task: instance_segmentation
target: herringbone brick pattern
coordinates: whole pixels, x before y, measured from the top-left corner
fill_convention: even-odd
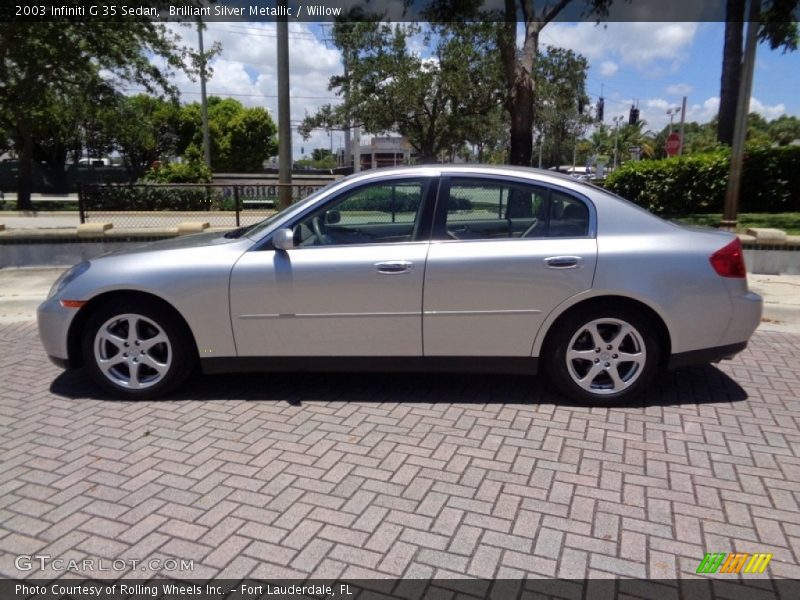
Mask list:
[[[42,554],[69,559],[142,560],[171,557],[194,560],[194,577],[554,577],[691,577],[705,552],[773,552],[767,575],[800,578],[800,377],[797,371],[800,336],[758,332],[747,352],[719,367],[694,368],[662,375],[642,406],[609,409],[566,406],[538,380],[524,377],[456,375],[270,375],[197,378],[175,399],[145,403],[106,400],[81,374],[61,374],[44,357],[32,322],[0,327],[0,575],[38,578],[58,572],[15,569],[14,558],[21,554]]]

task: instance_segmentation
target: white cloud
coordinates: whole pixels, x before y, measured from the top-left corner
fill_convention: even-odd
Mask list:
[[[608,77],[613,76],[617,72],[619,68],[618,64],[610,60],[606,60],[601,63],[599,69],[601,75]]]
[[[772,106],[766,105],[754,97],[751,97],[750,108],[750,112],[756,112],[768,120],[773,120],[787,113],[786,106],[782,103],[777,104]]]
[[[691,85],[683,83],[678,83],[667,86],[666,93],[670,95],[681,96],[690,94],[693,89]]]
[[[688,50],[692,43],[698,28],[698,23],[611,22],[598,25],[590,22],[579,23],[552,23],[544,29],[540,39],[542,43],[571,49],[582,54],[594,62],[609,60],[629,66],[648,74],[654,74],[654,66],[658,66],[658,71],[674,69],[688,58]]]
[[[207,49],[215,42],[221,42],[222,52],[209,63],[213,73],[207,84],[208,95],[231,96],[248,106],[260,106],[266,108],[276,122],[278,118],[277,103],[277,45],[275,23],[239,22],[216,22],[207,24],[203,39]],[[308,23],[289,23],[289,34],[291,116],[294,159],[301,158],[301,147],[310,155],[312,149],[319,147],[330,148],[331,139],[326,131],[315,131],[306,142],[296,132],[297,125],[307,114],[314,114],[323,104],[336,103],[336,93],[327,89],[330,76],[341,73],[342,68],[339,51],[316,35]],[[178,72],[173,79],[181,92],[183,102],[199,101],[199,81],[192,81],[184,74]],[[194,29],[173,27],[182,36],[188,46],[196,47],[197,35]],[[334,132],[334,149],[344,144],[341,132]]]
[[[662,98],[650,98],[640,102],[640,118],[646,121],[648,130],[659,131],[669,124],[670,120],[666,110],[680,108],[680,103]],[[719,97],[713,96],[700,103],[687,105],[686,122],[706,123],[715,118],[719,110]],[[768,120],[772,120],[786,113],[786,108],[784,104],[766,105],[755,97],[751,97],[750,110],[759,114]],[[680,122],[680,114],[678,113],[672,118],[675,125]]]

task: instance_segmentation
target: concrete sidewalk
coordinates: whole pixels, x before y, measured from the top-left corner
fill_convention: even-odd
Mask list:
[[[44,300],[52,284],[58,276],[68,265],[47,267],[0,268],[0,323],[24,321],[34,319],[36,307]],[[761,330],[800,333],[800,275],[770,275],[748,274],[748,281],[751,289],[762,296],[765,301]]]

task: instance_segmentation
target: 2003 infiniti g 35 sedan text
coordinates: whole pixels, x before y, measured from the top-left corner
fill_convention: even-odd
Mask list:
[[[737,238],[724,232],[690,230],[671,224],[607,192],[572,179],[535,170],[500,167],[437,166],[370,171],[341,180],[259,224],[224,234],[206,233],[155,243],[77,264],[58,280],[38,312],[40,335],[46,351],[57,364],[73,368],[85,365],[95,380],[110,391],[131,398],[155,397],[171,391],[188,377],[198,363],[205,373],[262,370],[456,370],[535,373],[542,365],[558,389],[570,398],[599,403],[621,402],[642,393],[659,368],[721,360],[741,351],[761,320],[762,300],[748,290],[741,246]]]

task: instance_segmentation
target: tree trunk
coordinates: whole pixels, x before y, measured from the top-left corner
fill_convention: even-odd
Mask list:
[[[530,78],[522,74],[514,83],[510,106],[510,148],[509,161],[511,165],[531,166],[533,146],[532,136],[533,122],[533,86]]]
[[[538,40],[541,29],[546,23],[536,22],[527,5],[523,4],[523,12],[525,19],[525,35],[521,51],[517,54],[516,43],[516,3],[510,0],[506,0],[506,14],[508,21],[499,41],[502,61],[507,84],[506,106],[510,119],[510,136],[509,163],[513,165],[530,166],[533,152],[534,94],[534,83],[533,76],[534,66],[538,51]]]
[[[731,146],[733,139],[737,103],[741,77],[742,63],[744,18],[745,0],[726,0],[726,20],[724,42],[717,138],[720,142]]]
[[[20,149],[17,194],[17,211],[33,211],[33,207],[31,199],[31,195],[33,184],[33,157],[34,145],[32,135],[30,130],[25,124],[21,124],[21,133],[22,143]]]

